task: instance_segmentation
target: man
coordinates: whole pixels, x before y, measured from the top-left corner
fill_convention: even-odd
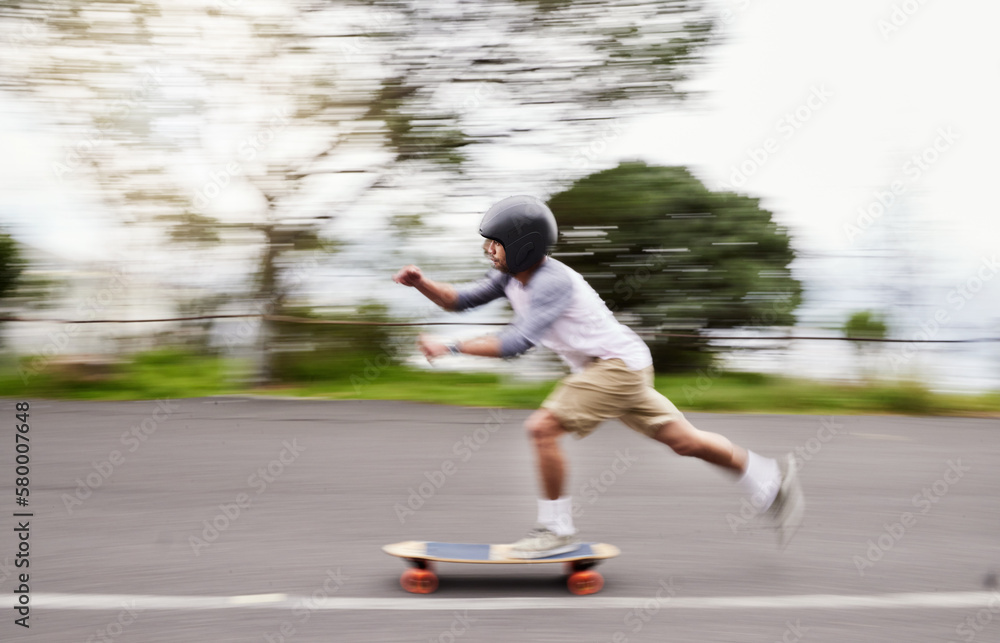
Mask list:
[[[673,449],[679,455],[697,457],[732,472],[755,506],[770,513],[776,524],[783,547],[801,522],[804,503],[793,456],[787,456],[784,470],[774,461],[735,445],[724,436],[696,429],[669,400],[653,388],[652,357],[646,344],[630,329],[617,321],[600,297],[578,273],[546,254],[558,238],[555,217],[544,203],[530,196],[513,196],[498,202],[485,213],[479,233],[489,241],[485,248],[494,265],[483,280],[461,288],[427,279],[415,265],[402,268],[393,281],[414,288],[447,311],[462,311],[506,296],[515,312],[515,320],[497,334],[454,343],[421,336],[418,347],[429,360],[451,353],[503,358],[518,355],[539,344],[559,353],[572,371],[528,419],[525,426],[535,449],[542,490],[536,527],[511,549],[516,557],[535,558],[571,551],[578,547],[570,497],[565,494],[566,463],[559,439],[568,433],[580,438],[592,432],[604,420],[614,418]]]

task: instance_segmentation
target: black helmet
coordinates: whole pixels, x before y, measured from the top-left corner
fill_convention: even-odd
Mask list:
[[[485,214],[480,225],[480,234],[484,237],[500,243],[504,248],[508,269],[513,274],[529,269],[542,259],[557,239],[557,225],[553,214],[544,202],[532,196],[513,196],[504,199],[492,206]]]

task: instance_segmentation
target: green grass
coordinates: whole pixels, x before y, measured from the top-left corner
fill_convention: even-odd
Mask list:
[[[914,383],[882,383],[866,385],[843,385],[753,373],[723,373],[711,379],[694,375],[674,375],[656,376],[656,388],[668,397],[683,411],[762,413],[951,415],[971,416],[1000,415],[1000,394],[984,395],[948,395],[933,393]],[[535,408],[543,401],[556,383],[526,383],[507,380],[497,375],[418,372],[399,370],[382,376],[357,388],[330,383],[317,387],[287,389],[282,392],[336,399],[388,399],[471,406],[499,406],[521,408]]]
[[[916,383],[875,382],[867,384],[837,384],[794,378],[748,373],[726,373],[710,381],[683,376],[657,377],[657,388],[684,410],[724,412],[785,413],[939,415],[1000,415],[1000,394],[964,395],[935,393]]]
[[[554,387],[555,382],[530,383],[513,381],[502,376],[485,373],[465,373],[421,371],[399,367],[385,369],[375,377],[356,379],[352,382],[338,381],[316,383],[308,386],[295,385],[278,389],[283,394],[294,393],[333,399],[370,399],[403,400],[452,405],[527,408],[537,407]]]
[[[228,382],[227,374],[236,365],[216,358],[194,356],[182,351],[167,349],[138,354],[128,361],[100,369],[100,373],[91,373],[81,377],[80,373],[68,370],[58,363],[47,363],[33,370],[22,362],[23,371],[10,364],[0,372],[0,390],[7,397],[36,397],[61,399],[128,400],[194,397],[238,392],[241,388]]]
[[[54,364],[23,380],[11,363],[0,369],[0,390],[7,397],[112,400],[179,398],[227,394],[277,395],[329,399],[379,399],[468,406],[536,408],[553,388],[556,382],[527,382],[496,374],[420,371],[397,366],[357,371],[356,375],[317,379],[258,388],[238,382],[234,374],[246,371],[246,365],[215,357],[194,355],[176,350],[161,350],[139,355],[102,372],[100,376],[83,378]],[[682,410],[736,413],[881,414],[983,416],[1000,416],[1000,392],[981,395],[951,395],[932,393],[919,384],[881,382],[862,385],[837,384],[752,373],[715,373],[711,375],[664,375],[656,377],[656,386]]]

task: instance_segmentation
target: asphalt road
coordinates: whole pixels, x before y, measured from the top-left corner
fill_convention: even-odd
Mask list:
[[[528,412],[384,402],[335,402],[215,398],[117,403],[30,401],[28,507],[18,507],[16,402],[0,401],[6,419],[0,441],[0,640],[21,642],[312,641],[561,641],[574,642],[677,641],[893,641],[1000,641],[1000,538],[1000,427],[996,420],[882,417],[763,416],[690,414],[694,423],[767,455],[798,451],[808,503],[806,523],[786,551],[779,552],[765,521],[753,519],[729,477],[700,461],[685,459],[613,422],[583,441],[565,440],[571,463],[570,489],[579,505],[577,524],[585,538],[617,544],[624,553],[601,566],[607,585],[597,596],[571,597],[555,567],[442,565],[440,591],[430,596],[407,595],[397,584],[404,562],[380,552],[381,545],[406,539],[504,543],[519,538],[534,522],[536,487],[533,458],[520,427]],[[15,604],[28,600],[28,628],[17,626]]]

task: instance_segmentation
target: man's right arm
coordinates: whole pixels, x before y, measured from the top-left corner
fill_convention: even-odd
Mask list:
[[[454,311],[458,300],[458,292],[452,285],[433,281],[423,276],[418,266],[411,265],[403,268],[392,279],[397,283],[415,288],[431,301],[446,310]]]

